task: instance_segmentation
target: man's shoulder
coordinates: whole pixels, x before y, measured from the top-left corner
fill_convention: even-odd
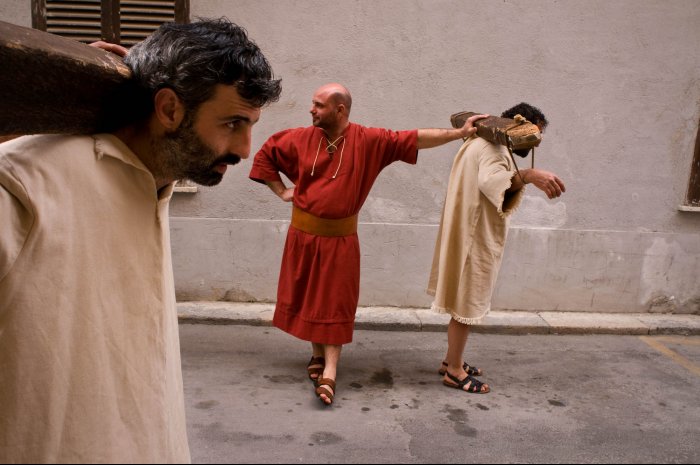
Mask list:
[[[493,143],[481,137],[475,136],[468,139],[464,144],[465,148],[471,152],[478,152],[494,156],[500,156],[507,155],[507,148],[502,145]]]
[[[284,129],[273,134],[269,139],[278,139],[287,136],[301,136],[306,135],[312,133],[315,129],[312,125],[307,127],[302,127],[290,128]]]
[[[52,153],[73,150],[78,147],[82,146],[89,147],[94,143],[92,136],[78,135],[50,134],[42,134],[40,135],[34,135],[22,136],[0,144],[0,157],[26,158],[34,154],[43,153]]]
[[[73,135],[52,135],[39,135],[23,136],[0,144],[0,170],[12,172],[15,176],[24,177],[29,176],[34,177],[43,175],[39,173],[49,174],[67,169],[75,169],[83,164],[78,160],[81,154],[93,154],[94,140],[91,136]]]

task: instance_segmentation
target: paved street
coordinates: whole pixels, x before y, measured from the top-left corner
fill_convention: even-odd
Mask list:
[[[468,361],[484,370],[483,380],[491,384],[492,392],[485,395],[466,394],[443,386],[436,372],[444,353],[445,335],[438,332],[406,332],[356,331],[355,342],[344,349],[335,405],[325,409],[315,397],[304,368],[310,356],[308,345],[270,327],[227,325],[180,324],[189,438],[194,463],[419,463],[548,462],[571,463],[629,462],[650,463],[700,463],[700,336],[570,335],[523,335],[473,334],[468,347]]]

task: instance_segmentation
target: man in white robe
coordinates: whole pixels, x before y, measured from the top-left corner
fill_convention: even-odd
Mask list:
[[[437,312],[451,314],[451,319],[448,328],[448,351],[439,371],[445,385],[473,393],[489,393],[489,386],[474,377],[482,375],[481,370],[464,362],[463,355],[471,325],[479,322],[490,311],[492,294],[500,266],[508,229],[508,220],[521,201],[525,184],[533,184],[544,192],[551,199],[558,197],[566,190],[561,180],[553,173],[536,169],[520,169],[518,174],[513,160],[505,146],[494,144],[473,135],[460,148],[453,163],[427,291],[435,297],[432,307]],[[502,117],[513,118],[518,113],[544,130],[547,120],[538,108],[522,103],[503,113]],[[514,152],[522,158],[528,154],[526,150]]]
[[[176,307],[169,238],[168,207],[175,180],[186,178],[207,186],[220,183],[227,166],[249,156],[252,125],[258,120],[262,105],[279,97],[280,87],[262,53],[241,28],[225,20],[205,20],[186,25],[167,24],[130,51],[125,60],[139,83],[152,97],[150,114],[110,133],[80,136],[54,135],[24,136],[0,145],[0,463],[189,463]]]

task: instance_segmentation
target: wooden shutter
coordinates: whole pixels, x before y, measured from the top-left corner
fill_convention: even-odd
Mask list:
[[[120,27],[121,35],[121,44],[127,47],[131,46],[145,38],[158,28],[162,24],[168,22],[174,22],[176,18],[174,1],[143,0],[121,0],[120,5],[121,23]]]
[[[42,30],[86,43],[103,40],[129,47],[145,38],[165,22],[174,22],[185,23],[189,22],[189,0],[32,0],[33,27]]]
[[[45,0],[45,31],[65,37],[84,42],[93,42],[102,39],[102,9],[100,0]]]
[[[691,166],[691,170],[685,205],[696,209],[700,208],[700,122],[698,132],[696,139],[694,158]]]

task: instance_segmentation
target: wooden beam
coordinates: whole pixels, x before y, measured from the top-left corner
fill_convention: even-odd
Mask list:
[[[111,130],[127,121],[133,121],[135,113],[142,114],[147,104],[143,96],[139,96],[130,78],[130,70],[119,57],[106,51],[55,35],[15,25],[0,21],[0,127],[0,135],[46,133],[90,133]]]
[[[490,116],[480,120],[478,120],[475,124],[479,136],[493,143],[503,145],[507,145],[509,138],[512,143],[512,149],[527,149],[535,147],[539,145],[541,141],[541,134],[539,129],[536,125],[529,122],[520,124],[516,124],[514,119]],[[462,112],[451,115],[451,123],[454,128],[461,128],[469,117],[479,114],[474,112]]]

